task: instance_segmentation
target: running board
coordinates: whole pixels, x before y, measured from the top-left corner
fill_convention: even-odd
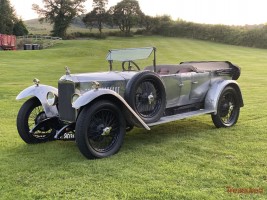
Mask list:
[[[147,124],[149,127],[157,125],[166,123],[182,119],[205,114],[209,114],[215,112],[214,110],[210,110],[200,109],[202,110],[193,111],[180,114],[173,115],[161,117],[157,122],[155,122]]]

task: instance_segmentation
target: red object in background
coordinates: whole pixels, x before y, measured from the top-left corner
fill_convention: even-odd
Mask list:
[[[10,35],[0,34],[0,48],[2,48],[4,50],[16,50],[16,36],[12,35]]]

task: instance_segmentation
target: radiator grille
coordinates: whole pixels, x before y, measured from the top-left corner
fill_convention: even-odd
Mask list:
[[[120,91],[120,87],[105,87],[102,89],[107,89],[112,90],[119,94]]]
[[[74,95],[75,90],[75,86],[73,82],[59,82],[58,85],[58,104],[59,116],[61,120],[72,122],[76,120],[76,110],[72,107],[71,100],[73,93]]]

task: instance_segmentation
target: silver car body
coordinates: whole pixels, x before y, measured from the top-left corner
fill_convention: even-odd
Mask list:
[[[49,106],[47,102],[47,94],[48,92],[52,92],[57,95],[58,93],[58,89],[51,86],[39,84],[38,85],[34,85],[27,88],[20,92],[16,98],[16,100],[20,100],[27,97],[33,96],[37,97],[40,101],[43,107],[47,117],[53,117],[58,115],[58,111],[56,106]]]
[[[240,73],[239,68],[231,63],[222,61],[222,62],[203,61],[199,62],[187,62],[176,65],[155,65],[155,58],[152,66],[145,67],[144,70],[153,71],[158,74],[161,78],[165,87],[167,104],[166,109],[177,109],[181,107],[190,107],[191,105],[198,106],[199,110],[194,110],[187,112],[169,115],[165,114],[159,121],[147,124],[138,116],[124,98],[127,82],[139,72],[137,71],[112,71],[112,60],[126,61],[142,59],[150,56],[153,51],[155,55],[155,48],[140,48],[138,56],[132,56],[131,51],[137,49],[130,49],[124,50],[123,57],[118,49],[109,52],[107,59],[110,63],[110,71],[106,72],[96,73],[70,74],[69,70],[66,71],[66,75],[62,76],[58,82],[58,89],[50,86],[36,84],[22,91],[17,97],[18,100],[30,96],[36,96],[41,102],[45,112],[48,117],[59,116],[60,120],[72,123],[76,121],[80,109],[84,106],[103,97],[111,100],[115,100],[121,103],[126,110],[139,122],[140,126],[149,130],[151,126],[189,117],[209,113],[216,113],[218,101],[221,93],[226,86],[231,85],[238,91],[240,98],[240,105],[243,106],[243,101],[239,86],[233,77],[233,73]],[[53,92],[58,98],[58,105],[49,106],[46,101],[48,92]],[[74,95],[80,96],[73,103],[72,100]],[[126,118],[130,116],[125,115]]]

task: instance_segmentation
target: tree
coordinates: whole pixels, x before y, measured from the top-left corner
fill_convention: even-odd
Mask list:
[[[159,23],[159,19],[157,17],[147,16],[149,15],[144,15],[142,18],[142,25],[145,29],[146,32],[151,32],[151,30],[157,27]]]
[[[94,9],[90,12],[83,18],[83,22],[85,23],[87,27],[93,27],[95,23],[96,24],[100,33],[100,37],[102,35],[103,23],[107,22],[108,16],[106,9],[106,6],[108,2],[108,0],[93,0],[93,5]]]
[[[5,34],[13,34],[13,29],[14,23],[16,19],[16,17],[14,9],[11,7],[10,2],[9,0],[0,0],[0,33]]]
[[[35,4],[32,5],[32,9],[37,12],[40,18],[39,21],[41,22],[45,21],[49,22],[54,25],[53,26],[52,35],[54,36],[63,37],[63,39],[66,35],[67,28],[69,27],[73,19],[84,11],[84,8],[83,3],[87,0],[43,0],[44,6],[42,9],[39,5]]]
[[[23,21],[21,20],[23,19],[18,19],[20,20],[16,20],[15,24],[14,22],[13,33],[14,35],[19,36],[27,35],[29,33]]]
[[[113,23],[119,27],[121,31],[125,33],[125,35],[130,35],[130,31],[133,26],[138,25],[141,21],[142,16],[144,15],[141,10],[139,4],[137,0],[123,0],[113,7],[110,8],[109,13],[112,15]]]
[[[170,28],[173,23],[173,22],[170,16],[168,15],[162,15],[164,16],[160,16],[154,17],[155,23],[152,32],[156,34],[164,34],[162,35],[166,34],[166,32],[170,33]]]

